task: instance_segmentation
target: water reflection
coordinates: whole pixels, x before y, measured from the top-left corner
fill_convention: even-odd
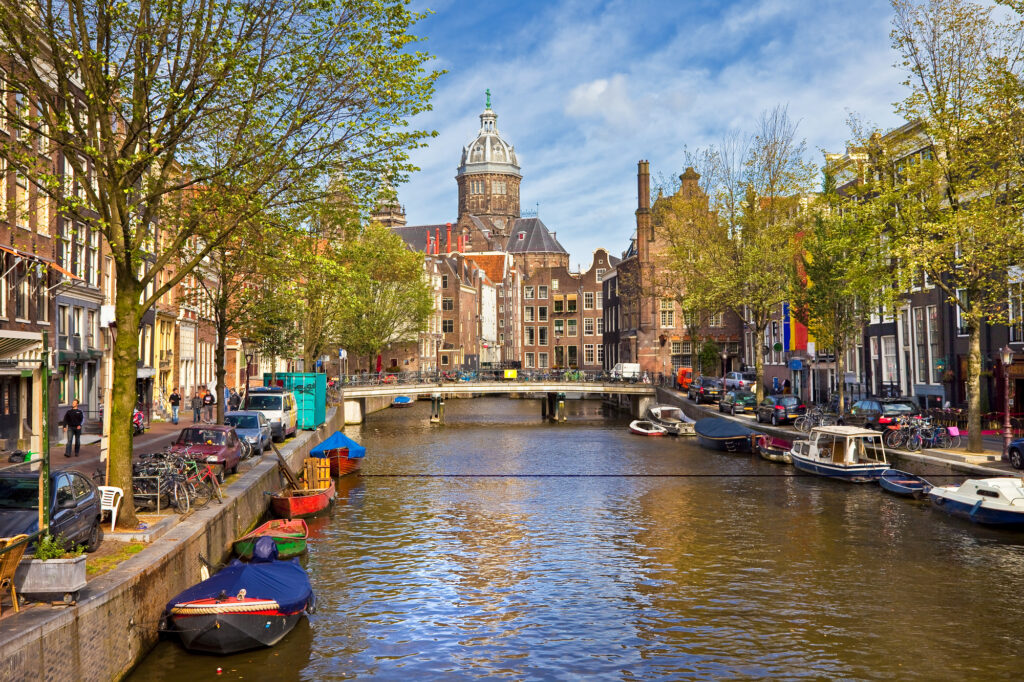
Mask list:
[[[1024,546],[1019,535],[975,528],[918,504],[887,496],[874,486],[859,486],[794,475],[793,469],[744,456],[705,452],[686,439],[645,439],[628,434],[624,420],[605,418],[598,403],[570,401],[569,425],[543,424],[537,402],[481,399],[448,402],[444,428],[427,424],[428,405],[374,415],[347,433],[368,446],[363,476],[343,479],[331,517],[312,521],[308,565],[320,603],[309,627],[268,652],[230,661],[232,677],[267,679],[491,679],[889,678],[894,679],[1007,678],[1015,674],[1024,632],[1024,617],[1015,605],[1024,585]],[[191,656],[171,642],[163,643],[136,673],[139,680],[173,669],[175,677],[209,674],[222,660]]]

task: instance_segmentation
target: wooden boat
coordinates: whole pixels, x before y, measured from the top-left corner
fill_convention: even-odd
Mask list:
[[[922,477],[903,471],[892,469],[884,470],[878,480],[883,489],[894,494],[918,499],[926,495],[933,486]]]
[[[698,441],[705,448],[730,452],[752,452],[754,438],[759,434],[755,431],[728,419],[712,417],[698,420],[694,426]]]
[[[234,542],[233,549],[238,556],[244,559],[248,559],[252,557],[255,544],[259,537],[269,537],[273,539],[278,549],[278,558],[285,559],[295,557],[305,552],[307,548],[308,528],[306,522],[301,519],[293,519],[289,520],[275,519],[263,524]]]
[[[253,560],[247,563],[236,559],[218,573],[179,594],[167,604],[161,629],[177,633],[186,648],[193,651],[217,654],[229,654],[256,648],[272,646],[282,639],[316,602],[307,574],[296,559],[278,562],[275,542],[267,536],[256,540]]]
[[[757,436],[755,445],[755,449],[762,458],[769,461],[784,463],[792,463],[790,452],[792,445],[790,441],[765,435]]]
[[[647,409],[646,418],[665,429],[671,435],[695,436],[693,428],[694,420],[687,417],[680,407],[669,405],[656,405]]]
[[[667,434],[667,430],[663,427],[648,420],[635,420],[629,424],[629,430],[634,434],[646,436],[663,436]]]
[[[795,441],[790,452],[793,464],[798,470],[826,477],[851,482],[870,482],[878,480],[882,473],[889,468],[880,432],[852,426],[827,426],[812,428],[808,439]]]
[[[934,486],[928,493],[929,498],[935,507],[955,516],[966,519],[974,523],[1003,527],[1024,528],[1024,482],[1021,478],[998,477],[985,479],[970,479],[958,486]]]
[[[409,396],[398,396],[393,399],[390,407],[397,408],[405,408],[410,407],[414,404],[414,400]]]
[[[271,495],[271,510],[275,516],[285,519],[294,519],[314,516],[327,510],[330,506],[335,496],[335,490],[333,480],[327,487],[318,489],[286,489]]]
[[[310,457],[327,458],[330,463],[330,471],[332,476],[339,477],[358,471],[367,449],[338,430],[328,438],[310,451]]]

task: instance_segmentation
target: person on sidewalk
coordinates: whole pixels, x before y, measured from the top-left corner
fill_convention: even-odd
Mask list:
[[[203,409],[206,421],[213,421],[213,408],[215,401],[213,394],[207,389],[202,399]]]
[[[198,423],[201,419],[201,413],[203,402],[198,389],[191,400],[191,405],[193,412],[193,423]]]
[[[80,452],[81,442],[81,433],[84,420],[84,414],[78,407],[80,402],[76,399],[72,401],[72,407],[66,412],[62,421],[66,434],[66,442],[65,457],[71,457],[72,445],[72,441],[74,441],[74,456],[78,457]]]
[[[177,425],[179,421],[179,413],[181,398],[177,388],[175,388],[169,397],[169,401],[172,409],[172,423]]]
[[[236,411],[239,409],[241,402],[241,397],[235,389],[231,389],[231,394],[229,400],[229,406],[231,411]]]

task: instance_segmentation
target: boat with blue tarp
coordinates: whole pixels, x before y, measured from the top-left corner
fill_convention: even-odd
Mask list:
[[[337,431],[310,451],[310,457],[326,458],[330,461],[331,475],[338,477],[357,471],[366,453],[366,448],[340,431]]]
[[[235,559],[218,573],[180,593],[167,604],[164,614],[163,630],[177,633],[186,649],[205,653],[229,654],[256,648],[272,646],[281,640],[314,605],[315,597],[307,574],[297,559],[278,560],[277,547],[272,537],[261,537],[256,541],[252,561],[245,562]]]
[[[410,407],[414,404],[414,400],[409,396],[401,395],[395,397],[391,403],[391,407],[396,408],[405,408]]]
[[[753,451],[753,442],[759,433],[743,425],[728,419],[712,417],[699,420],[694,424],[694,429],[701,447],[729,452],[742,452],[749,453]]]
[[[807,439],[796,441],[790,453],[793,465],[799,470],[829,478],[851,482],[874,482],[889,468],[880,432],[852,426],[819,426],[812,429]]]

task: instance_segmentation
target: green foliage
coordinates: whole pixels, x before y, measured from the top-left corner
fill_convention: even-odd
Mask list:
[[[38,541],[34,556],[35,559],[44,560],[70,558],[83,554],[84,550],[84,545],[76,545],[69,548],[69,543],[62,533],[55,537],[49,534],[45,534],[40,537]]]
[[[706,341],[701,347],[699,359],[702,374],[709,376],[717,376],[721,374],[722,362],[720,354],[721,350],[718,344],[712,341]]]

